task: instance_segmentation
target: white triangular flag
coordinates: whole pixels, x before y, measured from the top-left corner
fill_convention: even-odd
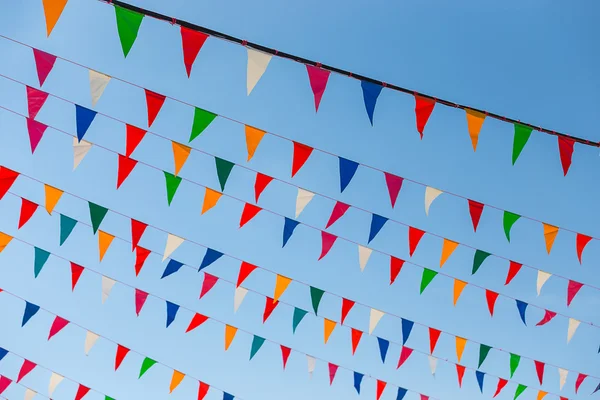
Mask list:
[[[316,363],[316,359],[313,357],[309,355],[305,355],[307,356],[307,360],[309,377],[312,378],[313,373],[315,369]]]
[[[184,239],[169,233],[168,236],[166,244],[162,261],[165,261],[184,241]]]
[[[439,195],[443,193],[443,192],[437,189],[427,186],[425,192],[425,211],[427,216],[429,212],[429,209],[432,203]]]
[[[37,393],[31,389],[28,388],[25,393],[25,395],[24,400],[31,400],[35,397]]]
[[[296,218],[297,218],[314,196],[314,193],[308,191],[300,188],[298,188],[298,192],[296,202],[296,214],[295,212]]]
[[[551,274],[540,270],[538,270],[537,283],[537,293],[539,297],[541,290],[542,287],[551,276]]]
[[[272,57],[272,55],[248,48],[247,81],[247,93],[249,96],[251,92],[264,73]]]
[[[90,353],[89,352],[100,336],[90,331],[87,331],[85,341],[84,349],[86,356]]]
[[[369,325],[369,334],[372,334],[373,331],[383,316],[384,312],[371,308],[370,314]]]
[[[112,289],[116,282],[116,281],[112,279],[105,276],[102,276],[102,303],[105,303]]]
[[[92,103],[93,108],[103,93],[111,78],[110,76],[100,73],[90,69],[89,72],[90,88]]]
[[[52,372],[52,374],[50,378],[48,390],[48,396],[51,398],[56,388],[64,378],[64,377],[54,372]]]
[[[429,364],[431,372],[431,374],[435,376],[436,369],[437,367],[437,363],[438,359],[437,358],[430,355],[428,356],[429,360]]]
[[[568,374],[569,371],[565,369],[559,368],[558,369],[558,370],[560,378],[560,390],[562,391],[563,388],[566,382]]]
[[[73,145],[74,163],[73,170],[75,170],[86,155],[92,147],[91,143],[84,140],[78,141],[77,137],[73,137]]]
[[[237,311],[242,303],[248,291],[248,290],[240,286],[235,289],[234,298],[234,312],[238,312]]]
[[[569,318],[568,331],[567,339],[567,343],[569,343],[575,333],[575,332],[580,324],[580,321],[572,318]]]
[[[373,250],[369,248],[365,247],[361,245],[358,245],[359,257],[359,262],[361,271],[365,271],[364,270]]]

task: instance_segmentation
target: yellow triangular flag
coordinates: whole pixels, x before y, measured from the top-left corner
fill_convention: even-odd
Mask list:
[[[114,236],[103,231],[99,230],[98,240],[99,246],[99,258],[101,262],[107,250],[115,237],[116,236]]]
[[[452,254],[459,244],[459,243],[444,238],[441,256],[440,263],[440,267],[442,267],[445,263],[451,254]]]
[[[476,146],[477,148],[479,134],[485,119],[485,114],[469,109],[465,109],[468,126],[469,133],[474,151],[476,151]]]
[[[218,192],[207,187],[206,187],[204,199],[201,214],[203,214],[210,209],[215,206],[222,195],[222,193]]]
[[[457,279],[454,280],[453,301],[455,307],[456,305],[458,300],[462,292],[468,283]]]
[[[170,385],[170,393],[172,393],[175,388],[179,385],[186,375],[176,370],[174,370],[173,373]]]
[[[279,300],[280,297],[285,291],[291,282],[293,280],[291,279],[278,274],[276,278],[276,280],[273,299],[275,302]]]
[[[238,328],[234,327],[230,325],[226,325],[225,328],[225,350],[227,351],[235,336],[237,332]]]
[[[331,334],[336,326],[336,322],[328,319],[324,318],[324,342],[326,345],[328,341]]]
[[[250,161],[254,154],[259,144],[263,138],[266,133],[265,131],[246,125],[245,126],[245,130],[247,149],[248,156],[247,160]]]
[[[43,4],[47,30],[47,36],[49,37],[52,31],[60,17],[66,5],[68,0],[42,0]]]
[[[45,207],[48,213],[51,214],[54,208],[63,194],[63,191],[46,184],[45,185]]]
[[[11,241],[13,238],[13,237],[4,233],[0,232],[0,252],[2,252]]]
[[[548,393],[540,390],[539,391],[537,397],[537,399],[535,400],[542,400],[547,394]]]
[[[172,147],[174,159],[175,171],[174,175],[178,175],[181,169],[189,156],[191,151],[191,147],[186,146],[182,144],[172,141]]]
[[[558,232],[559,228],[555,226],[544,223],[543,224],[544,232],[544,236],[546,245],[547,253],[550,254],[553,244]]]
[[[460,363],[467,340],[461,337],[456,336],[455,338],[456,344],[456,352],[458,363]]]

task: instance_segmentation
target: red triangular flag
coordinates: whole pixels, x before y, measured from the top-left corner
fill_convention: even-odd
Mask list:
[[[576,142],[573,139],[564,137],[558,136],[558,142],[559,154],[564,174],[565,177],[571,165],[574,143]]]
[[[376,400],[379,400],[387,384],[387,383],[383,381],[377,380],[376,391]]]
[[[415,107],[416,123],[417,129],[420,134],[421,138],[423,138],[423,132],[426,124],[433,110],[436,103],[434,100],[416,95],[415,96]]]
[[[9,387],[12,382],[13,381],[8,378],[0,375],[0,394],[1,394]]]
[[[245,203],[241,216],[239,226],[240,228],[244,226],[244,225],[258,214],[262,209],[256,206],[249,203]]]
[[[327,255],[337,238],[338,237],[324,231],[321,232],[322,240],[322,250],[318,260],[320,260]]]
[[[395,281],[402,268],[405,261],[392,256],[390,258],[390,285],[392,285]]]
[[[430,349],[430,354],[433,354],[435,348],[437,344],[437,342],[442,331],[429,327],[430,348]]]
[[[146,98],[147,105],[148,121],[148,127],[152,126],[153,123],[166,99],[166,96],[153,92],[147,89],[144,89]]]
[[[236,288],[240,286],[244,281],[254,270],[258,268],[258,267],[252,264],[243,261],[240,266],[240,270],[238,275],[238,279],[236,284]]]
[[[462,388],[462,382],[465,370],[465,367],[461,365],[457,364],[456,363],[456,368],[457,372],[458,380],[459,387]]]
[[[577,282],[578,281],[569,280],[568,284],[567,293],[567,306],[571,306],[570,305],[573,299],[577,294],[582,287],[583,287],[583,283]]]
[[[337,371],[338,370],[338,366],[329,362],[328,364],[330,383],[331,386],[332,384],[334,379]]]
[[[45,103],[49,95],[48,93],[32,87],[26,85],[26,89],[28,108],[28,114],[30,119],[35,119],[39,111]]]
[[[140,128],[127,124],[126,127],[126,147],[125,156],[130,157],[132,153],[136,148],[139,144],[145,135],[146,131]]]
[[[506,385],[508,382],[507,380],[500,378],[499,378],[497,386],[496,391],[493,397],[494,398],[499,394]]]
[[[499,295],[499,294],[490,290],[486,289],[486,294],[485,292],[486,297],[487,305],[491,316],[493,317],[495,305],[497,299]]]
[[[541,326],[546,324],[554,318],[557,314],[558,313],[549,310],[545,310],[545,314],[543,318],[535,325],[537,326]]]
[[[384,172],[386,182],[392,207],[394,209],[397,198],[402,186],[403,178],[389,173],[388,172]]]
[[[127,355],[130,350],[130,349],[127,348],[119,344],[118,343],[115,358],[115,368],[114,366],[115,371],[119,368],[126,355]]]
[[[351,300],[344,298],[342,298],[341,319],[341,325],[343,325],[346,317],[355,304],[355,302]]]
[[[420,394],[420,400],[429,400],[429,396],[422,394]]]
[[[280,345],[282,356],[283,365],[283,369],[285,369],[291,350],[291,348],[281,345]]]
[[[0,167],[0,200],[3,198],[19,175],[19,173],[15,171],[9,169],[5,167]]]
[[[41,51],[37,49],[33,48],[33,53],[35,61],[37,72],[38,78],[42,87],[46,79],[53,67],[57,57],[51,54]]]
[[[468,199],[469,211],[471,217],[474,230],[476,232],[480,219],[484,206],[484,204]]]
[[[581,373],[580,372],[576,380],[575,387],[575,392],[577,395],[580,386],[587,377],[588,375]]]
[[[273,311],[277,306],[280,303],[277,301],[273,301],[275,300],[267,296],[265,297],[265,306],[263,316],[263,322],[264,324]]]
[[[577,254],[580,264],[582,263],[582,253],[587,244],[591,241],[592,237],[578,233],[577,232],[576,241],[576,246]]]
[[[409,226],[409,241],[409,254],[412,258],[412,256],[425,232],[419,229]]]
[[[354,355],[357,347],[363,334],[363,332],[359,330],[352,328],[351,329],[351,337],[352,351],[352,355]]]
[[[79,384],[77,392],[74,400],[81,400],[90,390],[91,389],[81,384]]]
[[[342,217],[349,208],[350,206],[347,204],[337,201],[333,209],[325,228],[327,229],[328,228],[340,218]]]
[[[117,186],[118,190],[122,184],[128,177],[136,165],[138,161],[122,155],[118,153],[118,163]]]
[[[72,291],[74,291],[74,289],[84,269],[83,267],[73,262],[70,262],[71,268]]]
[[[132,252],[136,248],[141,238],[148,225],[146,223],[132,219],[131,220],[132,243]]]
[[[198,313],[195,313],[195,314],[192,319],[185,332],[187,333],[195,329],[209,319],[208,317]]]
[[[203,400],[206,395],[208,391],[210,386],[207,384],[203,382],[199,381],[198,399],[196,400]]]
[[[218,280],[218,277],[215,276],[207,273],[204,273],[204,278],[202,286],[200,295],[200,299],[214,287]]]
[[[535,360],[534,360],[536,371],[540,384],[541,385],[543,384],[543,380],[545,364],[542,362]]]
[[[314,96],[315,110],[318,111],[319,106],[327,84],[330,73],[330,71],[323,69],[318,66],[306,65],[307,70],[310,84]]]
[[[510,283],[520,270],[522,266],[522,264],[512,261],[510,261],[510,264],[507,276],[505,283],[506,286]]]
[[[59,316],[56,316],[52,324],[49,332],[48,339],[49,340],[55,335],[59,332],[67,325],[68,325],[69,321]]]
[[[18,374],[17,381],[18,384],[22,379],[23,378],[36,367],[36,364],[26,359],[25,358]]]
[[[136,315],[140,316],[139,315],[147,299],[148,295],[148,293],[140,290],[141,289],[135,289],[135,303]]]
[[[295,142],[293,142],[293,150],[292,173],[292,177],[300,170],[311,154],[313,150],[313,148],[303,144]]]
[[[28,133],[30,142],[30,146],[32,154],[34,153],[44,133],[47,128],[47,125],[41,123],[34,120],[30,118],[26,118],[27,122]]]
[[[137,245],[135,249],[136,253],[136,259],[134,267],[136,276],[138,276],[148,256],[151,252],[150,250],[143,248]]]
[[[38,204],[32,202],[24,198],[21,198],[22,202],[21,203],[21,208],[19,220],[18,225],[18,229],[25,225],[33,215],[38,208]]]
[[[412,349],[405,346],[404,345],[401,349],[401,351],[398,364],[397,367],[397,369],[401,367],[408,358],[409,358],[413,351]]]
[[[181,31],[183,54],[184,62],[186,70],[188,77],[190,77],[192,66],[197,56],[203,45],[208,37],[208,35],[204,33],[181,26]]]
[[[255,191],[255,201],[258,202],[258,200],[261,194],[267,186],[273,179],[272,177],[259,173],[257,173],[254,187]]]

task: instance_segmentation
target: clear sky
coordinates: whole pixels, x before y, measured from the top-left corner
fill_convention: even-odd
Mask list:
[[[236,163],[224,193],[252,203],[255,174],[241,165],[276,177],[260,198],[259,205],[278,214],[263,211],[239,230],[242,203],[225,195],[216,207],[200,217],[204,188],[189,182],[219,188],[212,156],[194,151],[179,174],[185,179],[168,208],[163,173],[140,163],[120,189],[116,191],[117,152],[125,152],[124,124],[98,114],[84,138],[96,144],[74,172],[72,138],[49,128],[32,156],[24,118],[2,108],[0,112],[0,164],[82,197],[63,196],[51,217],[41,207],[26,226],[17,231],[21,199],[9,193],[0,202],[0,230],[18,237],[0,255],[0,287],[133,350],[114,372],[115,343],[101,338],[86,357],[84,350],[85,331],[72,324],[47,342],[53,316],[41,311],[22,329],[23,301],[6,293],[0,294],[0,346],[117,399],[196,399],[197,382],[188,378],[169,396],[172,368],[247,400],[292,399],[375,399],[375,382],[365,376],[360,397],[354,390],[351,369],[390,382],[381,400],[396,399],[396,385],[443,400],[492,398],[499,376],[509,378],[509,352],[522,355],[520,366],[498,399],[513,399],[517,382],[529,386],[519,399],[534,400],[540,387],[531,358],[547,362],[542,390],[574,399],[588,397],[600,381],[600,330],[583,322],[567,346],[567,320],[562,314],[543,327],[535,327],[545,308],[598,325],[599,291],[586,285],[567,309],[565,280],[552,276],[537,297],[535,269],[523,268],[511,284],[504,286],[509,261],[491,256],[472,277],[473,248],[460,246],[440,271],[441,238],[426,234],[411,260],[441,272],[421,296],[419,290],[422,268],[407,263],[393,286],[389,282],[389,253],[408,260],[407,228],[390,220],[369,246],[375,249],[364,272],[360,272],[356,243],[367,244],[371,214],[353,208],[327,231],[340,236],[328,256],[319,262],[320,234],[306,225],[324,228],[336,199],[447,238],[593,286],[600,286],[597,269],[600,247],[595,239],[585,249],[582,266],[576,258],[574,233],[560,230],[550,256],[546,252],[541,223],[522,218],[513,227],[510,244],[504,236],[501,211],[487,207],[474,234],[465,199],[443,193],[424,214],[424,187],[406,181],[392,210],[382,173],[360,167],[344,194],[339,191],[338,160],[330,155],[315,152],[294,179],[290,178],[292,143],[267,134],[251,162],[247,162],[243,126],[219,117],[191,146]],[[111,6],[94,0],[70,0],[51,37],[47,38],[41,1],[26,0],[0,4],[0,34],[119,78],[274,133],[430,186],[598,238],[598,149],[576,145],[570,173],[563,178],[555,137],[534,132],[515,166],[511,165],[513,126],[491,119],[484,123],[477,152],[473,153],[463,111],[436,106],[421,141],[415,127],[413,97],[383,89],[371,128],[365,111],[359,81],[332,74],[317,114],[304,66],[275,57],[251,95],[246,95],[246,49],[210,37],[197,57],[190,79],[185,75],[178,27],[145,17],[131,53],[124,59]],[[598,91],[597,2],[574,3],[505,1],[497,4],[470,1],[387,2],[169,1],[145,0],[134,4],[258,43],[436,96],[596,141],[600,140]],[[225,256],[205,270],[223,279],[201,300],[202,275],[187,267],[162,280],[165,233],[149,227],[140,244],[154,251],[136,278],[131,243],[115,238],[103,261],[98,263],[98,243],[89,226],[88,206],[81,197],[111,209],[100,229],[130,241],[129,216],[296,280],[387,312],[371,336],[365,333],[354,357],[351,352],[349,327],[337,326],[327,345],[323,345],[323,319],[309,313],[292,335],[292,306],[312,310],[308,286],[293,281],[266,324],[261,323],[266,294],[272,297],[275,275],[259,268],[243,283],[250,291],[237,313],[233,313],[233,294],[240,261]],[[71,102],[50,97],[36,119],[75,135],[75,103],[91,108],[87,69],[59,60],[42,88]],[[143,90],[112,79],[95,109],[125,122],[148,128]],[[39,88],[31,49],[0,38],[0,74]],[[168,98],[150,131],[187,144],[194,111]],[[105,304],[101,302],[101,275],[85,271],[73,293],[68,262],[51,255],[37,280],[33,276],[33,248],[27,242],[118,280]],[[434,354],[440,358],[435,377],[430,373],[427,355],[429,343],[426,325],[469,339],[461,364],[467,367],[462,389],[456,383],[454,336],[442,334]],[[132,157],[163,170],[173,172],[171,143],[148,134]],[[329,197],[316,196],[299,217],[302,223],[282,250],[282,216],[294,217],[297,186]],[[25,87],[0,76],[0,106],[27,115]],[[241,328],[227,353],[223,348],[223,323],[212,320],[190,333],[184,333],[192,315],[190,309]],[[452,280],[449,275],[501,293],[491,319],[482,289],[468,285],[455,308],[452,304]],[[399,317],[417,322],[407,345],[416,351],[402,368],[396,370],[402,337]],[[44,204],[43,184],[21,176],[10,192]],[[172,256],[190,266],[199,266],[206,250],[187,241]],[[21,383],[46,396],[50,371],[37,368]],[[507,351],[492,350],[480,370],[487,373],[483,395],[476,384],[479,342]],[[318,314],[339,321],[341,298],[325,293]],[[591,375],[574,395],[575,371],[560,393],[557,366]],[[63,246],[59,246],[59,212],[81,221]],[[368,331],[369,309],[357,304],[345,324]],[[0,373],[15,380],[22,359],[11,353],[0,362]],[[149,297],[139,317],[135,317],[133,286],[160,297]],[[77,386],[65,380],[55,391],[53,399],[73,399]],[[173,325],[165,329],[166,307],[163,298],[182,306]],[[268,339],[253,360],[248,361],[252,337],[248,331]],[[381,362],[375,335],[392,341],[385,364]],[[138,380],[142,354],[160,362]],[[519,318],[514,298],[529,302],[526,327]],[[277,342],[294,348],[284,372]],[[341,366],[331,388],[325,359]],[[319,358],[312,379],[308,377],[306,353]],[[13,385],[4,394],[11,399],[23,398],[24,387]],[[222,392],[210,390],[206,400],[222,399]],[[92,391],[85,399],[102,399]]]

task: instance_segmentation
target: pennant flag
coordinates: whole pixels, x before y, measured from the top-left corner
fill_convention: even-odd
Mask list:
[[[48,259],[50,255],[50,253],[44,250],[37,247],[34,247],[34,277],[37,278],[43,267]]]
[[[476,250],[474,257],[472,272],[472,274],[475,274],[478,270],[487,257],[488,257],[492,254],[483,251],[481,250]]]
[[[577,282],[578,281],[569,280],[568,284],[567,293],[567,306],[571,306],[570,305],[573,299],[577,294],[582,287],[583,287],[583,283]]]
[[[540,383],[541,386],[543,384],[543,380],[545,365],[544,363],[536,360],[534,360],[535,367],[537,376]]]
[[[134,251],[138,245],[139,241],[140,240],[148,225],[145,223],[131,218],[132,245],[132,251]]]
[[[514,123],[514,137],[512,159],[512,164],[514,165],[526,144],[529,139],[532,132],[532,128],[523,125],[518,123]]]
[[[459,388],[462,388],[462,383],[464,375],[465,369],[465,367],[461,365],[457,364],[456,363],[456,368],[458,380]]]
[[[507,211],[504,211],[503,218],[504,231],[508,241],[510,242],[510,233],[511,229],[514,224],[521,216]]]
[[[460,363],[463,354],[467,341],[467,340],[461,337],[456,336],[455,339],[455,345],[456,349],[457,361]]]
[[[38,365],[26,359],[25,358],[18,374],[17,383],[18,383],[30,372]]]
[[[340,183],[341,193],[345,190],[348,185],[356,172],[359,165],[357,162],[347,159],[338,156],[339,160]]]
[[[392,256],[390,258],[390,285],[392,285],[396,279],[402,268],[405,261]]]
[[[144,88],[145,94],[147,107],[148,121],[148,126],[151,127],[161,109],[166,99],[166,96],[157,93]]]
[[[282,294],[283,294],[291,282],[293,280],[289,278],[278,274],[277,273],[273,299],[276,303],[277,302]]]
[[[387,383],[383,381],[377,380],[376,389],[376,400],[379,400],[387,384]]]
[[[115,236],[109,234],[103,231],[99,230],[98,233],[99,233],[98,237],[99,249],[99,259],[101,262],[103,258],[110,245],[115,237]]]
[[[411,332],[415,322],[402,318],[401,317],[402,337],[402,345],[406,344]]]
[[[544,398],[548,393],[541,390],[539,390],[538,393],[538,395],[536,400],[543,400]]]
[[[252,264],[243,261],[240,266],[240,270],[238,276],[236,287],[239,287],[252,272],[258,268],[258,267]]]
[[[544,237],[548,254],[550,254],[553,245],[559,229],[558,227],[544,223],[543,222],[544,236]]]
[[[245,126],[245,131],[247,151],[248,156],[247,161],[251,160],[258,146],[266,133],[266,131],[246,125]]]
[[[312,378],[313,373],[316,366],[316,360],[314,357],[307,355],[307,360],[309,377]]]
[[[354,307],[355,303],[354,301],[344,298],[342,298],[341,317],[341,322],[339,322],[343,325],[346,318],[350,310]]]
[[[248,57],[247,68],[247,95],[249,95],[262,76],[266,70],[269,63],[271,61],[272,55],[247,47],[247,52]]]
[[[167,239],[162,261],[164,261],[171,256],[171,255],[184,241],[184,239],[182,238],[169,233]]]
[[[73,149],[74,159],[73,170],[76,169],[92,147],[91,143],[84,140],[79,141],[75,136],[73,139]]]
[[[79,265],[72,262],[70,262],[71,270],[72,290],[73,291],[84,269],[83,267]]]
[[[225,327],[225,351],[227,351],[231,344],[236,334],[238,329],[235,327],[226,324]]]
[[[133,152],[137,147],[146,134],[146,131],[140,128],[127,124],[126,125],[126,147],[125,156],[130,157]]]
[[[203,214],[215,206],[222,195],[222,193],[213,190],[207,187],[206,186],[205,193],[201,214],[202,215]]]
[[[365,247],[361,245],[358,245],[359,259],[359,263],[361,271],[364,271],[364,269],[371,255],[373,250],[369,248]]]
[[[400,387],[398,387],[398,390],[396,400],[403,400],[407,392],[407,389]]]
[[[368,242],[370,243],[375,237],[379,232],[388,220],[389,219],[376,214],[372,214],[372,217]]]
[[[287,361],[291,352],[291,348],[281,345],[280,346],[282,356],[283,367],[284,371],[287,363]]]
[[[166,302],[167,312],[166,327],[168,328],[172,323],[175,319],[180,306],[174,303],[167,301]]]
[[[338,370],[338,366],[329,362],[328,364],[330,383],[331,386],[332,384],[334,379],[337,371]]]
[[[135,249],[136,253],[136,259],[134,267],[136,276],[138,276],[146,260],[150,253],[150,250],[148,250],[139,246],[138,245]]]
[[[49,382],[48,395],[50,398],[53,394],[53,393],[58,385],[64,378],[63,376],[59,375],[54,372],[53,371]]]
[[[496,391],[493,397],[495,398],[502,390],[506,385],[508,382],[507,380],[500,378],[499,379],[497,386]]]
[[[124,56],[127,57],[137,37],[138,32],[144,16],[143,14],[114,5],[118,32]]]
[[[347,204],[337,201],[333,209],[329,219],[325,228],[327,229],[328,228],[333,224],[340,218],[342,217],[349,208],[350,206]]]
[[[454,278],[453,295],[453,303],[455,307],[456,305],[458,300],[464,289],[467,285],[467,282],[461,280],[455,279]]]
[[[142,363],[140,370],[138,379],[142,377],[152,366],[156,364],[156,361],[147,357],[146,356]]]
[[[384,312],[371,308],[370,312],[369,325],[369,334],[370,336],[381,319],[385,314]]]
[[[44,133],[48,126],[29,118],[26,118],[31,150],[33,155]]]
[[[479,135],[486,116],[485,114],[480,112],[469,109],[465,109],[468,128],[469,133],[474,151],[476,151]]]
[[[26,85],[26,89],[28,112],[29,117],[28,120],[28,128],[29,126],[29,119],[34,120],[38,113],[45,103],[49,95],[48,93],[32,87]]]
[[[261,208],[256,206],[249,203],[245,203],[241,216],[239,226],[240,228],[244,226],[244,225],[252,219],[262,210]]]
[[[25,400],[32,400],[37,394],[37,392],[36,392],[31,389],[27,388],[25,394]]]
[[[134,168],[137,164],[137,160],[132,159],[122,155],[118,153],[118,162],[117,185],[118,190],[122,184],[128,177]]]
[[[413,352],[413,349],[403,346],[401,349],[401,351],[397,368],[398,369],[403,365]]]
[[[537,281],[537,293],[539,297],[541,290],[541,289],[548,279],[552,276],[551,274],[541,270],[538,270]]]
[[[48,214],[51,214],[62,195],[63,191],[46,184],[44,185],[45,195],[45,207]]]
[[[187,333],[195,329],[201,325],[208,320],[208,317],[198,313],[195,313],[187,328],[185,332]]]
[[[77,138],[80,143],[90,126],[96,116],[97,112],[81,106],[76,104],[75,103],[76,111],[76,118]]]
[[[236,287],[234,291],[234,314],[238,310],[245,297],[248,292],[248,290],[240,286],[241,287]]]
[[[298,188],[298,193],[296,201],[296,210],[295,217],[297,218],[314,196],[314,193],[305,190],[300,188]]]
[[[577,233],[576,240],[576,247],[578,259],[581,265],[582,261],[582,253],[584,249],[591,240],[592,238],[589,236],[584,235],[579,233]]]
[[[100,73],[90,69],[89,72],[90,89],[92,105],[94,108],[103,93],[111,78],[110,76]]]
[[[324,342],[326,345],[336,325],[336,322],[328,319],[324,317]]]
[[[516,303],[521,319],[525,325],[527,325],[526,320],[526,310],[528,305],[529,304],[520,300],[516,300]]]
[[[186,375],[174,369],[173,373],[170,385],[170,393],[172,393],[179,385]]]
[[[409,254],[412,258],[412,256],[425,232],[419,229],[409,226],[408,232],[409,250]]]
[[[516,400],[527,388],[528,387],[522,384],[518,384],[518,386],[515,393],[514,400]]]
[[[183,57],[186,70],[189,79],[191,72],[192,66],[199,52],[203,46],[208,37],[208,35],[204,33],[181,26],[180,28],[182,40]]]
[[[536,326],[540,326],[544,325],[550,321],[557,315],[556,312],[551,311],[549,310],[545,310],[545,314],[543,318],[536,324]]]
[[[518,367],[521,359],[521,356],[516,354],[510,353],[510,375],[511,379],[513,377],[514,373]]]
[[[575,332],[580,324],[580,321],[572,318],[569,318],[568,329],[567,340],[567,344],[569,343],[575,333]]]
[[[208,111],[195,107],[194,112],[194,117],[190,137],[189,142],[191,142],[196,138],[202,134],[204,130],[208,127],[217,116],[217,115]]]
[[[389,173],[388,172],[384,172],[385,179],[389,194],[392,207],[394,209],[397,198],[402,186],[403,178]]]
[[[217,172],[218,177],[222,191],[224,191],[226,183],[235,164],[229,161],[216,157],[215,156],[215,161]]]
[[[139,289],[135,289],[135,308],[136,314],[138,317],[147,299],[148,295],[148,293],[143,291]]]
[[[436,103],[434,100],[416,95],[415,96],[415,106],[416,124],[417,130],[420,134],[422,140],[423,134],[424,129],[433,110]]]
[[[312,305],[315,315],[318,315],[318,311],[319,305],[324,294],[324,291],[320,289],[310,286],[310,293]]]
[[[298,226],[299,222],[286,217],[284,217],[283,239],[283,246],[281,247],[285,247],[285,246],[292,235],[296,227]]]
[[[432,356],[428,356],[431,373],[435,378],[435,374],[437,366],[437,361],[438,359]],[[422,394],[421,396],[423,396]]]
[[[37,209],[38,204],[32,202],[24,198],[21,198],[21,207],[18,225],[18,229],[25,225],[33,215]]]
[[[389,348],[389,341],[382,338],[378,337],[378,341],[381,359],[382,359],[382,363],[385,363],[387,352]]]
[[[0,199],[3,198],[19,175],[19,173],[15,171],[9,169],[5,167],[0,167]]]
[[[480,344],[479,355],[479,360],[478,367],[479,369],[485,360],[488,354],[491,349],[491,347],[483,344]]]
[[[557,136],[558,142],[559,154],[562,167],[565,176],[566,176],[570,167],[572,159],[573,149],[575,142],[573,139],[561,136]]]
[[[361,81],[361,85],[365,106],[371,125],[373,125],[373,117],[376,104],[378,98],[383,88],[382,85],[366,81]]]
[[[52,324],[49,332],[48,339],[49,340],[55,335],[62,330],[65,326],[69,324],[69,321],[66,320],[58,316],[55,316],[55,318]]]
[[[441,255],[440,262],[440,268],[442,267],[450,256],[455,250],[458,247],[459,243],[444,238]]]
[[[520,270],[522,268],[522,264],[514,262],[515,261],[510,261],[510,264],[507,276],[505,283],[505,285],[508,285],[517,274]]]
[[[566,382],[568,374],[569,371],[565,369],[559,368],[558,369],[560,380],[560,388],[561,392]]]
[[[420,293],[421,295],[427,286],[428,286],[438,273],[436,271],[425,268],[423,268],[423,272],[422,277],[420,289]]]
[[[313,150],[313,148],[303,144],[297,142],[293,142],[293,150],[292,171],[291,176],[294,177],[296,173],[300,170],[310,156]]]
[[[204,273],[204,278],[202,286],[200,295],[199,297],[200,299],[210,291],[218,281],[218,277],[215,276],[207,273]]]
[[[200,266],[198,270],[199,272],[203,269],[209,266],[223,256],[223,253],[220,252],[210,248],[207,248],[207,249]]]
[[[312,91],[314,96],[315,110],[317,113],[323,95],[327,85],[328,80],[330,75],[330,71],[323,69],[318,66],[306,65],[309,80]]]
[[[108,297],[116,281],[112,279],[105,276],[102,276],[102,284],[101,282],[102,288],[101,287],[102,297],[102,303],[104,304]]]
[[[68,0],[43,0],[44,13],[46,22],[47,36],[49,37],[52,31],[60,17],[66,5]]]
[[[484,204],[468,199],[469,211],[471,218],[474,230],[476,232],[480,219],[484,206]]]
[[[353,376],[354,374],[354,387],[356,390],[359,395],[360,393],[361,383],[364,376],[365,375],[355,371],[354,370]]]
[[[327,232],[323,231],[321,232],[322,240],[322,248],[321,253],[318,260],[320,260],[327,255],[337,238],[337,236],[335,236]]]
[[[99,228],[101,223],[106,215],[109,209],[88,201],[90,216],[91,221],[94,234],[95,234]]]
[[[60,245],[62,246],[73,230],[76,224],[77,224],[77,220],[71,218],[62,214],[60,214]]]
[[[293,333],[295,333],[297,327],[307,313],[307,311],[295,307],[294,309],[293,318]]]
[[[53,55],[34,48],[32,48],[38,77],[40,85],[42,87],[45,81],[52,69],[55,63],[57,57]]]
[[[182,178],[178,176],[176,176],[165,171],[163,171],[165,176],[168,203],[169,207],[179,186],[182,180]]]
[[[255,202],[258,202],[259,197],[267,186],[273,179],[272,177],[259,173],[257,173],[254,187],[255,191]]]
[[[85,397],[90,390],[91,389],[81,384],[79,384],[78,387],[78,389],[75,396],[75,400],[80,400],[84,398],[82,397]],[[116,5],[115,8],[117,7]]]
[[[178,175],[181,169],[187,160],[189,156],[191,151],[191,147],[172,141],[172,148],[174,160],[174,175]]]
[[[265,342],[265,338],[260,337],[254,334],[253,338],[250,355],[250,360],[252,360],[252,359]]]
[[[499,294],[488,289],[486,289],[485,292],[488,309],[490,313],[491,316],[493,317],[495,305],[497,299]]]
[[[427,186],[425,192],[425,211],[427,216],[428,216],[429,210],[431,205],[436,198],[443,193],[443,192],[437,189]]]

